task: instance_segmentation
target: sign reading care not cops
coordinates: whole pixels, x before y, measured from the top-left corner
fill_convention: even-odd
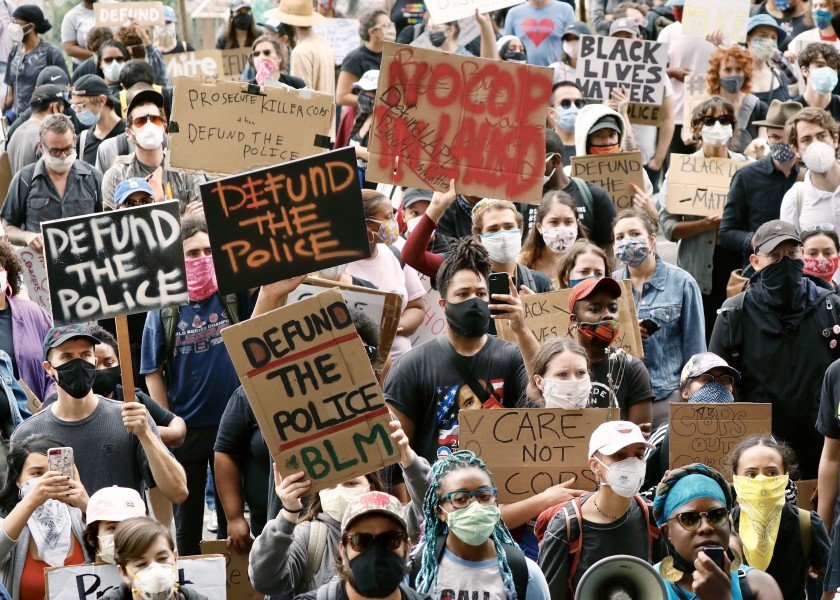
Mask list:
[[[340,293],[335,290],[328,290],[223,330],[222,336],[269,449],[283,477],[302,470],[312,482],[311,492],[375,471],[398,460],[399,451],[390,438],[389,411],[363,345]]]
[[[44,222],[41,226],[43,236],[53,320],[58,325],[85,322],[144,312],[187,303],[188,297],[178,201],[171,201],[132,208]]]

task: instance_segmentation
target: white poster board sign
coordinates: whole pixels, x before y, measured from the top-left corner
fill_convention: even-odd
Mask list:
[[[20,247],[14,246],[15,250],[18,254],[23,265],[23,269],[21,273],[22,278],[30,299],[46,310],[47,312],[51,312],[48,277],[47,276],[45,256],[41,253],[34,250],[28,246]]]

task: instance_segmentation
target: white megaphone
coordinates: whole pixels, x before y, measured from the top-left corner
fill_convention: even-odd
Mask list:
[[[625,555],[617,555],[602,559],[589,567],[581,579],[575,594],[575,600],[667,600],[667,592],[664,582],[654,568],[646,562],[636,557]]]

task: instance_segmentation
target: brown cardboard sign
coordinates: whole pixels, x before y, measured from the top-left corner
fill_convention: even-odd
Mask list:
[[[794,482],[797,488],[797,496],[796,503],[799,508],[810,511],[816,510],[816,504],[811,499],[817,488],[818,481],[815,479],[813,480],[802,480]]]
[[[567,335],[569,327],[569,312],[568,308],[571,289],[563,289],[556,291],[537,294],[521,295],[526,325],[530,328],[540,343],[548,339]],[[622,288],[622,294],[618,300],[620,331],[613,345],[641,359],[644,357],[641,338],[635,306],[630,281],[618,281]],[[498,337],[515,344],[516,339],[506,320],[496,320]]]
[[[635,184],[639,189],[644,190],[643,162],[641,152],[635,151],[598,155],[575,156],[571,158],[572,176],[580,178],[602,187],[610,196],[615,206],[617,212],[633,207],[632,199],[635,193],[629,184]]]
[[[171,167],[192,171],[232,174],[275,165],[325,152],[329,142],[329,131],[333,116],[333,96],[309,90],[250,86],[246,83],[221,81],[211,82],[198,78],[176,77],[169,137],[169,159]]]
[[[223,78],[234,81],[240,81],[243,71],[248,67],[252,52],[249,47],[241,48],[227,49],[221,51],[222,58]]]
[[[43,406],[43,402],[39,399],[25,382],[23,379],[19,379],[18,383],[24,391],[27,397],[27,408],[31,414],[35,414],[40,411]]]
[[[683,141],[687,143],[692,141],[693,136],[692,117],[694,110],[698,105],[710,97],[706,85],[706,77],[704,73],[698,73],[689,75],[684,78],[683,107],[683,124],[681,137]]]
[[[203,554],[214,554],[224,556],[226,567],[226,580],[227,600],[263,600],[264,594],[256,592],[251,584],[248,575],[249,554],[237,552],[228,548],[226,540],[204,540],[199,543]]]
[[[93,5],[95,25],[97,27],[109,27],[113,28],[123,26],[132,19],[143,25],[156,26],[165,24],[163,3],[158,1],[149,2],[98,2]]]
[[[770,435],[771,428],[772,404],[749,403],[712,404],[675,403],[670,405],[669,439],[669,464],[672,469],[695,463],[700,463],[718,470],[730,481],[732,473],[726,464],[725,459],[738,443],[749,437],[757,435]]]
[[[454,178],[459,193],[536,204],[541,201],[545,161],[545,125],[552,84],[552,71],[547,68],[460,55],[395,44],[385,43],[368,149],[371,154],[366,176],[372,181],[416,188],[445,191]]]
[[[400,452],[390,438],[389,411],[363,345],[340,293],[334,289],[326,291],[225,329],[223,339],[272,456],[284,476],[303,470],[306,478],[312,480],[312,493],[343,481],[375,471],[398,460]]]
[[[661,124],[664,118],[664,111],[662,106],[657,106],[634,103],[628,104],[628,114],[630,122],[637,125],[644,125],[657,126]]]
[[[667,210],[673,215],[692,215],[701,216],[722,215],[728,195],[731,180],[737,170],[750,163],[746,161],[736,161],[726,158],[707,158],[693,155],[671,154],[667,193]]]
[[[574,489],[595,490],[595,478],[588,465],[588,445],[591,434],[601,424],[618,418],[618,410],[597,408],[575,410],[551,409],[472,409],[459,411],[460,433],[460,447],[474,452],[486,462],[498,488],[498,500],[503,503],[524,500],[551,487],[577,476]]]
[[[169,77],[173,80],[178,77],[222,78],[224,74],[222,51],[214,49],[210,50],[179,52],[166,55],[167,72]]]

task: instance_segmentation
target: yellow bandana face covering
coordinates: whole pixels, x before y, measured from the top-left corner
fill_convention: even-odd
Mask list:
[[[785,491],[788,481],[788,475],[769,477],[760,475],[755,478],[740,476],[733,476],[733,482],[741,512],[738,532],[742,540],[746,560],[750,566],[765,571],[771,561],[778,533],[782,511],[785,504]]]

